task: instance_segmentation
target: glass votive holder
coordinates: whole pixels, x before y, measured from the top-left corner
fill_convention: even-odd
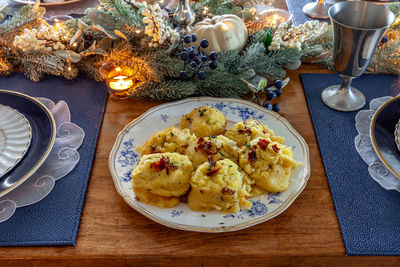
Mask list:
[[[127,64],[123,62],[119,61],[112,61],[110,62],[106,62],[102,64],[99,71],[102,76],[105,80],[108,88],[109,95],[114,98],[120,99],[127,98],[127,94],[134,85],[136,81],[134,77],[137,73],[139,69],[138,63],[131,64]]]
[[[266,9],[268,10],[261,11],[260,14],[261,19],[264,23],[264,27],[268,27],[273,28],[277,27],[282,23],[287,23],[291,22],[292,18],[292,15],[288,11],[281,9]]]
[[[56,31],[59,31],[63,26],[66,21],[73,19],[73,17],[66,15],[55,15],[50,17],[45,19],[45,21],[50,25],[54,27],[52,28]]]

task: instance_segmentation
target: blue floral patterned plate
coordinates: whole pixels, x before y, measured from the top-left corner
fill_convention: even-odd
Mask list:
[[[148,111],[125,127],[118,136],[109,157],[109,168],[116,188],[118,192],[130,206],[140,213],[154,221],[166,226],[183,230],[203,232],[222,232],[239,230],[268,220],[278,215],[288,208],[305,187],[310,175],[310,163],[308,146],[304,140],[289,123],[288,121],[279,115],[260,106],[244,100],[223,98],[199,97],[201,98],[190,98],[158,106]],[[243,210],[230,214],[215,212],[196,212],[190,209],[186,204],[182,203],[173,208],[162,209],[154,206],[148,205],[136,200],[132,187],[130,174],[140,159],[140,155],[135,149],[138,145],[142,145],[153,133],[171,126],[178,125],[182,115],[190,112],[195,108],[204,105],[210,105],[222,111],[226,116],[229,122],[227,128],[234,123],[252,118],[256,119],[273,129],[277,135],[285,137],[285,144],[293,148],[295,159],[304,165],[292,171],[290,187],[282,193],[271,193],[252,198],[253,206],[251,210]]]

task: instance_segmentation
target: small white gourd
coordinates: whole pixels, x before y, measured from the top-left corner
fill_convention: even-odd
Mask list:
[[[195,44],[197,48],[202,39],[207,39],[209,46],[204,50],[208,53],[214,51],[218,53],[222,51],[235,50],[239,52],[242,50],[246,43],[248,38],[248,33],[247,28],[243,21],[238,16],[231,14],[226,14],[228,15],[215,16],[212,18],[207,18],[202,21],[197,23],[194,27],[192,32],[198,36],[198,39]]]

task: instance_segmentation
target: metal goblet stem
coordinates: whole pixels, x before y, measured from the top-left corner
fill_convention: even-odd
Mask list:
[[[365,96],[358,90],[350,86],[352,79],[363,74],[370,62],[377,46],[386,30],[393,22],[395,18],[392,12],[383,6],[367,2],[346,2],[335,3],[329,10],[333,32],[334,45],[333,50],[334,64],[336,71],[340,74],[343,79],[343,84],[331,86],[325,89],[321,95],[322,101],[328,106],[333,109],[341,111],[354,111],[363,107],[366,102]]]
[[[314,2],[306,4],[303,8],[303,12],[310,17],[314,18],[325,19],[329,17],[328,14],[329,7],[326,4],[324,0],[319,0],[316,2]]]

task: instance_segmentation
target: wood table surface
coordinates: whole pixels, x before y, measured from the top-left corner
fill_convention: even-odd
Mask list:
[[[221,266],[241,265],[245,266],[293,264],[315,265],[320,264],[329,264],[379,265],[383,263],[400,266],[400,257],[347,257],[333,204],[316,138],[299,75],[301,73],[312,73],[329,72],[314,65],[304,65],[299,70],[287,72],[291,82],[283,90],[282,96],[275,101],[281,106],[281,115],[286,118],[303,137],[309,145],[311,160],[311,176],[305,189],[288,209],[272,220],[236,232],[220,233],[205,233],[189,232],[168,228],[152,221],[132,209],[117,193],[108,170],[108,157],[118,133],[128,123],[149,109],[161,103],[137,100],[122,100],[108,99],[105,115],[98,143],[77,240],[76,247],[0,247],[0,266],[18,264],[35,265],[66,266],[75,265],[82,266],[90,264],[103,265],[126,265],[135,264],[139,266],[160,265],[190,265]]]
[[[76,246],[54,247],[0,247],[0,266],[12,265],[69,266],[101,265],[108,266],[134,265],[141,266],[163,265],[212,266],[229,266],[237,265],[246,266],[285,265],[289,264],[304,265],[340,265],[349,264],[362,266],[371,265],[381,266],[382,264],[400,266],[400,257],[346,257],[344,245],[315,134],[300,79],[300,73],[319,73],[330,72],[315,65],[304,65],[298,70],[288,72],[291,82],[284,89],[281,97],[273,101],[279,104],[281,108],[280,115],[286,118],[305,139],[310,148],[311,168],[311,176],[305,189],[288,209],[273,219],[240,231],[224,233],[205,233],[189,232],[168,228],[152,221],[132,209],[117,193],[108,170],[108,157],[118,133],[127,124],[151,108],[163,102],[152,101],[108,99],[82,216]],[[284,8],[285,0],[274,0],[275,4]]]

